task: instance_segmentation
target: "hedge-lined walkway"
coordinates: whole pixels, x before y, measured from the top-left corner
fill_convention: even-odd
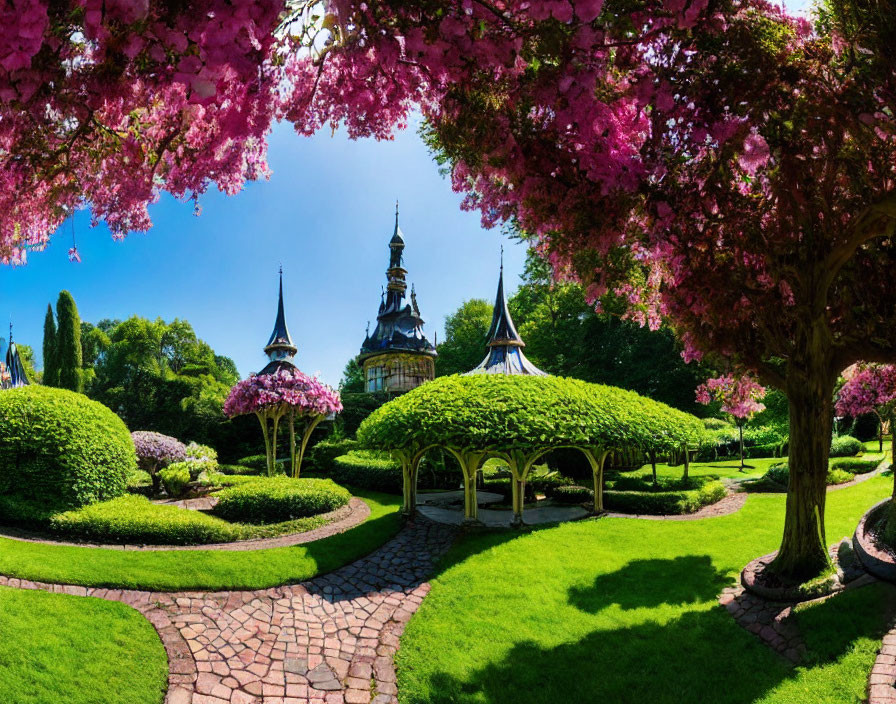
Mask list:
[[[369,506],[360,497],[353,497],[347,505],[321,516],[328,523],[312,530],[284,535],[273,538],[256,539],[225,543],[217,543],[181,546],[174,545],[97,544],[81,542],[71,542],[48,539],[32,531],[11,527],[0,527],[0,536],[22,541],[49,545],[133,551],[161,551],[206,550],[245,551],[294,546],[312,542],[342,533],[361,524],[368,519],[371,513]]]
[[[159,633],[169,657],[169,689],[165,704],[335,704],[383,704],[397,702],[393,657],[405,625],[429,589],[424,580],[455,538],[454,529],[422,519],[407,525],[397,536],[367,557],[327,575],[300,584],[258,591],[157,593],[145,591],[96,589],[67,585],[54,585],[0,577],[0,585],[120,601],[132,606],[147,617]]]

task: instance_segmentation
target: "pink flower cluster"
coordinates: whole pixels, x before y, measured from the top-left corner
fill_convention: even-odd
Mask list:
[[[153,473],[175,462],[183,461],[186,457],[186,446],[175,438],[160,433],[148,431],[136,431],[131,433],[137,454],[138,466],[145,471]]]
[[[748,418],[754,414],[765,409],[765,405],[760,402],[766,393],[766,389],[747,375],[736,378],[731,374],[711,379],[698,387],[696,394],[696,400],[702,404],[708,404],[714,402],[721,402],[721,410],[739,419]]]
[[[892,365],[871,364],[858,367],[839,391],[835,407],[836,413],[840,416],[856,417],[863,414],[874,412],[880,414],[885,412],[896,400],[896,368]]]
[[[343,408],[337,391],[313,377],[309,376],[298,370],[293,371],[282,369],[273,374],[253,375],[237,383],[232,389],[224,405],[224,414],[230,417],[254,413],[280,406],[286,407],[301,416],[324,416],[340,412]]]

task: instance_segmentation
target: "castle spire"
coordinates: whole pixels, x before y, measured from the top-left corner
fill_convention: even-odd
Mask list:
[[[279,294],[277,314],[273,331],[264,351],[272,363],[283,361],[291,363],[293,358],[297,351],[297,347],[292,342],[285,319],[283,292],[283,273],[281,264],[279,271]]]
[[[498,286],[493,311],[492,323],[487,336],[487,353],[485,359],[467,375],[487,373],[493,374],[547,375],[526,358],[522,351],[525,344],[516,329],[509,311],[503,283],[503,246],[502,246]]]

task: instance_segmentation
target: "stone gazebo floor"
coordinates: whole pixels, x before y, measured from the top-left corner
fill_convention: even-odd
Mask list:
[[[435,522],[452,525],[461,525],[464,520],[463,502],[465,493],[461,490],[438,492],[419,492],[417,510],[419,514]],[[534,525],[578,520],[589,515],[589,511],[579,506],[566,506],[548,505],[543,507],[526,508],[522,517],[527,525]],[[484,526],[492,528],[510,528],[513,518],[513,511],[509,509],[489,509],[482,506],[500,502],[504,498],[499,494],[480,490],[477,494],[477,500],[480,507],[478,511],[478,519]]]

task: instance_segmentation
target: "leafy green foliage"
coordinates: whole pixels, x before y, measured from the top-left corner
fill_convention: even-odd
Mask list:
[[[248,483],[222,490],[218,495],[218,502],[214,510],[217,515],[228,520],[255,523],[272,523],[329,512],[347,504],[351,498],[350,492],[328,479],[296,479],[284,477],[278,477]]]
[[[783,462],[771,466],[761,478],[749,484],[748,491],[782,491],[786,489],[789,483],[789,466],[787,462]],[[832,463],[827,472],[826,481],[828,486],[846,483],[854,479],[855,472],[851,471],[848,467],[836,466]]]
[[[608,510],[634,514],[653,515],[672,515],[692,513],[707,505],[714,503],[724,498],[727,492],[723,484],[717,481],[709,481],[696,489],[677,491],[626,491],[604,490],[604,505]]]
[[[385,391],[369,393],[342,393],[341,398],[343,405],[343,411],[336,417],[336,424],[342,436],[354,436],[362,422],[375,410],[394,397]]]
[[[58,387],[58,378],[57,345],[56,338],[57,332],[55,319],[51,303],[47,305],[47,311],[44,325],[43,350],[43,383],[48,386]]]
[[[312,470],[319,473],[328,474],[332,469],[334,461],[337,457],[348,453],[357,448],[357,442],[353,440],[346,438],[339,439],[335,438],[328,438],[319,442],[313,446],[308,455],[308,460]]]
[[[446,316],[444,340],[437,346],[438,356],[435,362],[436,375],[441,376],[465,373],[477,366],[482,360],[486,352],[487,333],[490,327],[493,311],[492,304],[482,299],[471,299],[463,302],[455,312]]]
[[[850,436],[839,436],[832,439],[830,454],[831,457],[849,457],[857,455],[864,450],[864,446],[862,442],[855,438]]]
[[[358,441],[367,448],[385,450],[419,450],[431,445],[486,450],[535,449],[565,446],[600,446],[608,449],[630,447],[659,450],[676,449],[687,443],[697,441],[704,433],[702,423],[694,417],[630,391],[563,378],[492,375],[442,377],[417,388],[381,407],[367,418],[358,431]]]
[[[176,319],[169,323],[158,319],[154,321],[134,316],[124,321],[102,321],[95,326],[85,323],[82,327],[82,348],[85,364],[91,364],[84,375],[92,377],[85,393],[114,409],[130,427],[155,431],[216,447],[223,457],[233,458],[247,452],[240,446],[248,446],[252,451],[259,446],[257,420],[229,421],[222,415],[222,405],[231,387],[238,379],[234,362],[217,354],[209,345],[198,338],[188,322]]]
[[[81,395],[70,391],[39,386],[29,386],[3,392],[0,396],[0,493],[13,493],[70,506],[78,506],[119,496],[125,492],[128,475],[136,469],[136,457],[133,443],[124,423],[108,408]]]
[[[50,530],[57,535],[97,542],[183,545],[228,542],[240,539],[243,533],[242,527],[201,512],[183,509],[169,505],[158,505],[141,496],[125,496],[115,499],[52,516],[49,523]]]
[[[830,463],[830,467],[846,471],[855,474],[863,474],[872,471],[877,468],[881,461],[881,456],[874,458],[852,458],[852,457],[833,459]]]
[[[398,462],[375,452],[357,450],[335,458],[327,475],[340,484],[354,486],[366,489],[396,494],[401,494],[403,486],[402,475]]]
[[[56,306],[57,326],[55,341],[55,353],[58,366],[58,387],[80,392],[83,387],[82,364],[82,353],[80,336],[81,332],[81,324],[77,308],[73,297],[69,292],[62,290],[59,295]]]
[[[358,362],[356,358],[352,358],[346,365],[343,372],[343,376],[339,383],[339,387],[340,394],[351,393],[364,393],[364,383],[363,368]]]
[[[556,488],[553,492],[553,499],[559,503],[568,504],[579,504],[587,502],[593,502],[594,496],[593,489],[586,487],[575,485],[564,485]]]
[[[182,497],[186,492],[191,479],[191,473],[187,462],[174,463],[163,469],[159,473],[162,482],[169,497],[176,498]]]

